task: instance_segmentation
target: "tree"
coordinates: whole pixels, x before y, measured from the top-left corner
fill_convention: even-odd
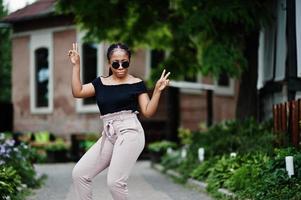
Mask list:
[[[0,86],[1,90],[0,95],[0,101],[5,102],[10,102],[11,100],[11,48],[10,35],[10,31],[11,30],[6,27],[0,27],[0,78]],[[0,19],[7,15],[7,10],[4,8],[2,0],[0,0]]]
[[[231,1],[225,0],[154,0],[150,1],[142,0],[112,0],[108,1],[96,0],[87,1],[83,0],[59,0],[57,6],[58,12],[73,14],[80,27],[87,30],[87,38],[94,38],[98,40],[117,41],[123,41],[134,47],[149,46],[156,49],[169,50],[169,56],[164,62],[164,66],[173,73],[173,78],[180,77],[184,74],[190,76],[200,71],[205,75],[217,76],[222,73],[226,73],[232,77],[241,77],[241,84],[237,110],[237,119],[252,116],[256,117],[257,103],[257,62],[258,34],[261,27],[266,25],[272,19],[271,0],[235,0]]]

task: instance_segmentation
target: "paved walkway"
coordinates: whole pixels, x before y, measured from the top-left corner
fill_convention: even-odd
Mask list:
[[[182,185],[174,183],[169,177],[151,168],[150,167],[150,161],[138,161],[136,164],[130,176],[128,184],[130,196],[130,199],[135,200],[212,200],[204,194],[185,187]],[[44,173],[48,175],[48,178],[42,188],[34,191],[35,194],[27,198],[27,200],[65,200],[74,199],[72,196],[72,189],[71,185],[72,181],[71,174],[75,163],[64,163],[60,164],[38,164],[34,166],[39,173]],[[93,200],[110,200],[112,199],[106,184],[107,169],[104,172],[97,175],[93,180]]]

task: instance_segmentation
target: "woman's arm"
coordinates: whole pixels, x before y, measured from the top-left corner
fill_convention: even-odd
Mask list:
[[[168,72],[165,76],[165,69],[164,69],[160,78],[157,82],[153,92],[152,98],[150,100],[147,93],[143,93],[139,95],[138,99],[140,107],[140,109],[142,113],[145,117],[149,118],[154,115],[157,109],[161,93],[169,83],[169,79],[167,79],[170,74],[170,72]]]
[[[72,79],[71,83],[72,89],[72,93],[75,98],[85,98],[90,97],[95,95],[95,91],[94,86],[90,83],[82,85],[80,78],[80,57],[78,53],[78,48],[77,43],[73,44],[73,49],[68,51],[70,52],[68,53],[72,66]]]

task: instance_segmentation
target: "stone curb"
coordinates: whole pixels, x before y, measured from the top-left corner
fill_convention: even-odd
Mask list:
[[[187,180],[187,184],[191,186],[196,187],[198,189],[199,189],[204,192],[208,192],[206,190],[208,184],[200,181],[195,180],[195,179],[190,178]]]
[[[224,195],[230,197],[234,197],[232,198],[236,197],[236,195],[228,190],[224,188],[220,188],[219,187],[218,192],[223,194]]]
[[[189,178],[186,183],[187,185],[195,187],[200,190],[204,192],[206,192],[206,189],[208,185],[207,183],[196,180],[192,178]],[[232,192],[224,188],[220,188],[219,187],[218,192],[225,196],[233,198],[237,196]],[[179,173],[173,170],[170,169],[166,171],[166,174],[173,177],[178,178],[182,178],[182,175]],[[152,166],[154,169],[159,171],[162,172],[164,171],[164,167],[162,165],[158,164],[152,164]]]
[[[164,168],[162,165],[158,164],[152,164],[151,166],[155,169],[161,172],[163,172]]]
[[[180,179],[182,178],[181,174],[173,170],[167,170],[166,173],[167,174],[173,177]]]

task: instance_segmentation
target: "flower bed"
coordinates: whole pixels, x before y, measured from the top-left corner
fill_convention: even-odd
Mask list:
[[[1,199],[23,199],[30,194],[30,188],[38,188],[42,185],[45,175],[38,177],[34,168],[33,163],[34,159],[38,156],[36,151],[24,143],[22,142],[18,144],[12,138],[12,134],[8,133],[0,133],[0,195]]]
[[[179,170],[184,161],[180,162],[177,168],[169,169],[160,164],[153,164],[154,168],[169,175],[197,188],[203,191],[209,192],[212,196],[218,199],[222,199],[226,198],[230,199],[234,198],[241,199],[256,199],[261,200],[287,199],[294,200],[301,199],[301,152],[291,148],[275,150],[275,155],[271,157],[264,154],[246,155],[233,157],[229,156],[223,156],[218,158],[210,159],[199,164],[194,170],[190,170],[188,177]],[[294,158],[295,174],[291,177],[288,176],[285,166],[285,156],[287,156],[291,154]]]
[[[258,124],[252,120],[248,120],[244,122],[238,122],[232,121],[214,126],[208,130],[194,133],[190,133],[180,134],[182,148],[178,148],[165,153],[161,160],[160,166],[162,171],[180,180],[184,183],[187,183],[207,192],[217,199],[255,199],[261,200],[287,199],[294,200],[301,199],[301,152],[291,147],[279,146],[275,146],[275,139],[270,124]],[[294,162],[294,174],[290,178],[286,170],[285,156],[293,156]],[[198,150],[202,146],[205,150],[205,160],[199,160]],[[184,150],[188,152],[183,153]]]

